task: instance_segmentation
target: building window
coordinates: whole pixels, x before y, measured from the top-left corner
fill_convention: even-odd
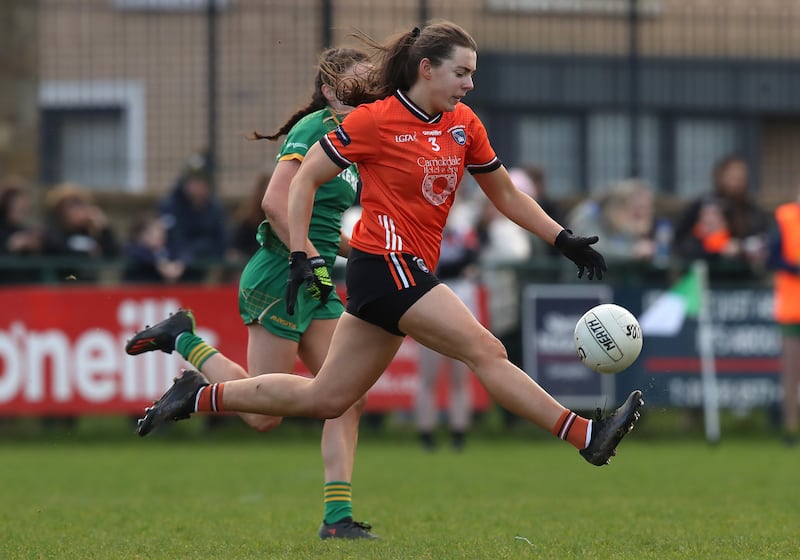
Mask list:
[[[42,82],[40,93],[40,114],[41,138],[39,159],[41,180],[50,183],[73,181],[94,189],[140,192],[145,187],[145,115],[143,86],[134,82],[56,82]]]
[[[560,197],[582,193],[580,166],[581,165],[580,122],[578,117],[566,115],[561,116],[531,115],[521,118],[518,130],[519,156],[520,164],[538,164],[545,168],[547,175],[548,192],[551,196]]]
[[[42,109],[41,118],[41,180],[47,183],[56,183],[64,181],[75,182],[91,188],[100,189],[122,184],[126,175],[127,162],[124,157],[126,151],[120,108],[75,109],[61,108]]]
[[[629,121],[628,116],[622,113],[594,113],[588,117],[588,167],[589,185],[592,191],[605,189],[609,185],[631,175],[631,145]],[[657,117],[648,115],[639,118],[638,135],[638,176],[653,186],[658,188],[660,170],[659,161],[660,137]]]
[[[742,143],[740,127],[732,119],[716,118],[699,118],[683,117],[675,120],[675,152],[676,156],[675,167],[675,193],[680,196],[692,198],[710,191],[712,181],[711,176],[713,167],[719,159],[739,149]]]

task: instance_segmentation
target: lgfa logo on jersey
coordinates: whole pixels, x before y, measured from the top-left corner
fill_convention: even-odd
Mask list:
[[[451,127],[448,131],[451,135],[457,144],[461,145],[461,146],[465,145],[467,138],[466,133],[462,125],[456,125],[458,126]]]
[[[417,138],[416,131],[412,134],[400,134],[395,136],[395,142],[400,143],[415,142]]]

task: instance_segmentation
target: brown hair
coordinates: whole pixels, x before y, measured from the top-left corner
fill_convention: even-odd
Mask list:
[[[330,73],[331,78],[335,80],[337,96],[343,103],[353,106],[385,98],[393,94],[397,90],[406,91],[417,81],[420,60],[427,58],[435,68],[451,55],[454,47],[464,47],[477,51],[477,43],[463,28],[449,21],[436,21],[428,24],[421,29],[416,27],[391,39],[385,44],[378,43],[362,32],[358,32],[352,35],[376,52],[373,56],[374,66],[366,79],[353,79],[347,80],[337,79]]]
[[[55,186],[46,194],[44,203],[48,211],[58,214],[66,202],[78,201],[87,204],[93,204],[93,198],[90,192],[82,186],[74,183],[66,182]]]
[[[368,55],[363,51],[352,48],[331,48],[321,54],[316,73],[314,89],[311,100],[306,106],[298,110],[274,133],[270,135],[262,135],[254,130],[250,140],[268,139],[273,141],[288,133],[295,124],[307,115],[327,107],[328,102],[322,92],[322,85],[328,85],[335,89],[337,83],[341,80],[341,76],[358,63],[368,61]]]

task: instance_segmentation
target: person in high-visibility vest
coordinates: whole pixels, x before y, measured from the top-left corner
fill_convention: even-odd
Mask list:
[[[774,294],[775,292],[774,316],[782,331],[782,343],[781,370],[783,395],[782,400],[782,420],[785,442],[789,445],[797,444],[800,427],[800,397],[797,393],[800,389],[800,188],[797,200],[778,206],[775,211],[776,228],[770,242],[769,253],[769,266],[775,270]]]

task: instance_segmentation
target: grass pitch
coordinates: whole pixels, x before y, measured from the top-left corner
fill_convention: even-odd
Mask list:
[[[714,449],[697,440],[654,440],[632,434],[609,467],[590,467],[569,445],[542,437],[473,437],[460,455],[444,448],[433,454],[422,452],[411,438],[363,436],[356,463],[354,502],[356,518],[371,522],[381,539],[375,542],[318,541],[316,534],[322,514],[322,474],[317,432],[288,437],[276,434],[228,438],[175,432],[150,436],[93,439],[64,437],[0,441],[0,558],[197,559],[201,558],[438,559],[665,559],[800,558],[800,449],[788,449],[772,438],[726,441]]]

